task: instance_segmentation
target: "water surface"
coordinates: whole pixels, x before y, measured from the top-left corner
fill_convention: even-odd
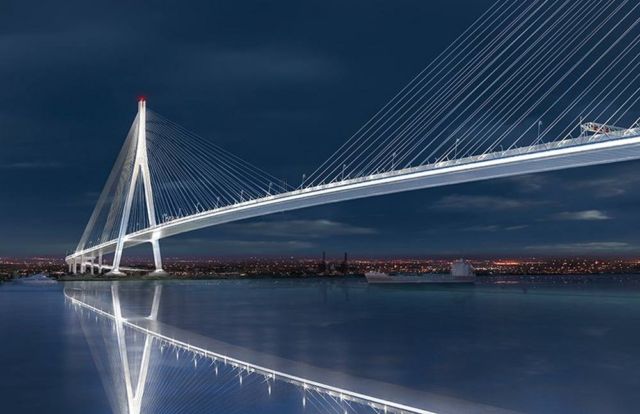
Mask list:
[[[342,374],[352,382],[369,381],[455,401],[528,413],[632,413],[640,403],[640,350],[640,336],[636,328],[640,319],[640,290],[606,286],[507,288],[490,286],[421,288],[373,287],[357,279],[332,280],[268,280],[164,282],[158,318],[159,322],[255,352]],[[0,388],[10,412],[113,412],[113,398],[105,385],[105,372],[95,367],[108,347],[96,350],[98,336],[110,332],[98,321],[79,315],[64,304],[62,287],[25,287],[7,284],[0,287],[0,331],[5,339],[0,344]],[[154,411],[177,412],[181,397],[193,401],[196,395],[207,395],[200,406],[191,404],[190,412],[300,412],[314,408],[301,406],[299,390],[284,384],[270,397],[259,380],[253,389],[244,384],[222,388],[209,384],[210,371],[200,371],[182,359],[175,362],[158,354],[149,389],[156,403]],[[122,282],[123,300],[131,308],[148,306],[150,283]],[[67,285],[78,289],[90,286],[108,291],[110,283]],[[176,386],[169,391],[167,378],[176,378]],[[160,396],[171,394],[172,406]],[[221,397],[212,402],[215,393]]]

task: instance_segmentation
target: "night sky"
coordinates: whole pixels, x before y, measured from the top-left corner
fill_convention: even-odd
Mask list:
[[[490,6],[492,0],[432,0],[214,1],[164,2],[36,1],[1,1],[0,7],[0,256],[62,255],[75,248],[136,112],[136,97],[146,95],[150,108],[275,175],[294,183],[317,167],[416,74]],[[337,257],[345,250],[356,256],[449,256],[634,255],[640,247],[638,216],[640,176],[636,162],[461,185],[330,205],[201,230],[162,241],[164,255],[239,256],[266,255],[320,256],[322,249]]]

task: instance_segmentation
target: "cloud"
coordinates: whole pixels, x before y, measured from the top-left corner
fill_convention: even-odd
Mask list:
[[[608,220],[612,218],[605,212],[598,210],[586,210],[584,211],[568,212],[564,212],[558,213],[552,216],[553,220],[572,221],[591,221]]]
[[[67,198],[58,202],[57,205],[68,207],[86,206],[91,208],[95,207],[101,193],[92,191],[86,191],[88,192],[74,194],[74,195]],[[92,211],[92,209],[83,209],[85,210]],[[109,203],[112,201],[108,201]]]
[[[233,239],[227,239],[215,240],[203,238],[173,239],[168,238],[163,242],[165,246],[173,252],[192,254],[212,253],[217,254],[239,254],[243,255],[260,254],[286,254],[293,251],[302,251],[317,248],[314,244],[308,241],[294,240],[273,241],[265,240]]]
[[[301,50],[296,51],[271,48],[257,48],[255,49],[216,51],[208,62],[211,70],[217,70],[244,80],[250,79],[254,81],[258,78],[272,80],[302,81],[322,79],[334,76],[339,69],[335,61]],[[203,56],[199,53],[196,60],[202,64]]]
[[[58,162],[52,161],[26,161],[24,162],[19,162],[4,164],[0,165],[0,168],[7,169],[44,169],[61,168],[62,164]]]
[[[472,209],[495,210],[502,210],[522,208],[531,204],[531,202],[508,198],[495,196],[482,196],[460,195],[451,195],[442,198],[433,205],[434,208],[441,209],[450,209],[463,210]]]
[[[526,175],[510,177],[508,180],[515,184],[518,190],[522,192],[528,193],[540,191],[545,185],[548,185],[548,178],[542,175],[537,174],[535,175]]]
[[[566,184],[572,188],[575,188],[587,190],[596,197],[605,198],[620,196],[632,191],[637,186],[640,181],[640,177],[633,171],[630,173],[625,171],[619,172],[618,170],[615,176],[597,178],[588,180],[573,181]]]
[[[580,253],[601,252],[606,252],[615,253],[633,251],[639,247],[625,242],[610,241],[608,242],[594,242],[572,243],[548,244],[527,246],[526,249],[530,250],[546,252]]]
[[[478,226],[473,226],[461,229],[463,231],[478,232],[486,232],[509,231],[513,231],[520,230],[524,229],[528,227],[528,225],[515,225],[511,226],[491,225],[480,225]]]
[[[197,49],[185,55],[183,59],[177,66],[177,70],[183,80],[179,87],[200,90],[213,87],[217,90],[233,90],[235,94],[242,92],[253,96],[258,88],[271,88],[296,87],[300,85],[315,85],[331,83],[343,76],[344,70],[340,62],[317,51],[288,47],[259,46],[255,47],[230,49],[213,46],[207,50]],[[175,74],[167,72],[156,75],[162,82],[171,82]]]
[[[570,183],[573,188],[586,189],[592,194],[598,197],[606,198],[609,197],[613,197],[622,195],[626,193],[631,185],[635,184],[636,179],[610,178],[598,178],[598,179],[574,182]]]
[[[480,226],[475,226],[469,227],[462,229],[463,231],[478,232],[493,232],[497,231],[501,229],[501,227],[497,225],[478,225]]]
[[[266,221],[243,223],[234,223],[223,226],[225,230],[229,231],[233,234],[256,235],[263,237],[294,238],[321,238],[335,236],[347,236],[370,235],[378,233],[375,229],[355,226],[344,223],[328,220],[321,219],[319,220],[300,220],[278,221]]]

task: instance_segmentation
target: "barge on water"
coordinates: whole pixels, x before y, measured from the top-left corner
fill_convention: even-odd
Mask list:
[[[474,284],[476,280],[476,276],[473,266],[468,262],[462,259],[453,262],[451,266],[451,272],[448,274],[409,274],[395,273],[369,272],[365,274],[368,283],[371,284]]]

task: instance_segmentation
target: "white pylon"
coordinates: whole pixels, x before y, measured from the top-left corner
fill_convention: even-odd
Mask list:
[[[157,224],[155,212],[153,193],[147,155],[146,136],[146,103],[145,99],[140,99],[138,103],[138,118],[136,142],[136,152],[132,175],[124,205],[124,209],[120,225],[118,238],[112,268],[108,275],[124,275],[120,270],[120,264],[129,220],[138,177],[140,174],[142,176],[148,220],[151,227]],[[153,251],[155,268],[154,274],[164,274],[159,243],[156,238],[151,241]]]

